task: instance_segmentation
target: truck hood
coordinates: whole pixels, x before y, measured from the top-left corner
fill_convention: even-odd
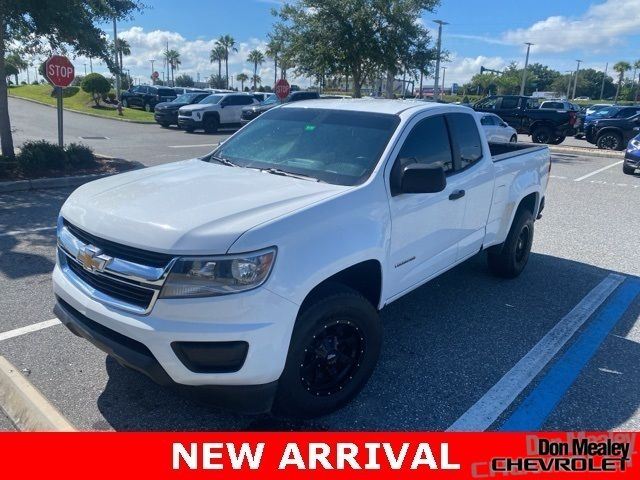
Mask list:
[[[65,219],[80,228],[98,237],[131,246],[153,251],[182,255],[193,254],[224,254],[241,234],[253,227],[335,195],[350,188],[288,177],[284,177],[244,168],[224,166],[195,159],[135,171],[110,177],[89,183],[77,189],[64,203],[61,213]]]
[[[192,104],[190,105],[186,105],[182,107],[180,107],[180,110],[185,111],[194,111],[203,110],[201,111],[207,110],[208,107],[215,106],[215,104]]]

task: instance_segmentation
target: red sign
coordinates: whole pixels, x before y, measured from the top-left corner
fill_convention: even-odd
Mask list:
[[[283,100],[289,95],[290,91],[290,86],[286,79],[282,79],[278,80],[275,86],[275,93],[280,100]]]
[[[47,78],[54,86],[64,88],[68,87],[73,81],[75,77],[75,70],[73,65],[67,57],[58,55],[54,55],[47,60],[45,66],[45,73]]]
[[[153,80],[157,80],[158,79],[160,75],[158,71],[154,71],[151,76],[151,77]]]

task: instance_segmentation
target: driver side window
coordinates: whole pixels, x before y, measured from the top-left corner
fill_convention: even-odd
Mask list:
[[[431,165],[435,164],[443,167],[446,173],[453,169],[453,161],[447,126],[443,115],[438,115],[421,120],[411,131],[405,141],[398,156],[398,159],[414,159],[418,163]]]

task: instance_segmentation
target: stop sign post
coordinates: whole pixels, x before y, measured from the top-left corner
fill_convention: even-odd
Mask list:
[[[286,79],[281,79],[276,82],[275,89],[276,96],[282,101],[289,95],[290,91],[290,86]]]
[[[60,147],[64,147],[63,136],[63,89],[71,85],[75,77],[75,70],[73,65],[67,57],[59,55],[53,55],[45,62],[45,73],[48,80],[55,88],[57,96],[58,137],[58,142]]]

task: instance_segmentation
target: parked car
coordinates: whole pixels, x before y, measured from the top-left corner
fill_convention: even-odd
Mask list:
[[[586,108],[585,114],[587,115],[591,115],[602,109],[614,106],[611,104],[594,104]]]
[[[288,103],[306,100],[311,100],[320,98],[319,92],[309,91],[296,91],[291,93],[281,102],[275,94],[258,105],[254,105],[249,107],[245,107],[242,111],[241,118],[241,124],[243,125],[254,119],[263,113],[277,106],[282,103]]]
[[[274,411],[289,417],[314,417],[336,410],[354,398],[364,386],[377,364],[382,340],[380,309],[485,249],[490,270],[499,277],[514,278],[526,268],[533,240],[535,222],[543,208],[550,167],[548,147],[487,143],[476,115],[467,107],[419,102],[355,100],[296,101],[270,110],[234,134],[207,156],[112,176],[82,186],[66,199],[57,224],[58,259],[53,274],[56,316],[74,333],[85,338],[125,365],[143,373],[162,385],[180,384],[206,390],[211,401],[244,412]]]
[[[640,113],[640,106],[618,106],[614,105],[603,108],[590,115],[585,116],[583,121],[580,125],[576,134],[576,138],[587,137],[587,131],[591,129],[594,122],[601,119],[607,119],[611,118],[616,119],[621,119],[628,118]]]
[[[539,108],[539,99],[531,97],[508,95],[501,96],[491,96],[477,102],[473,108],[477,111],[496,114],[511,126],[515,128],[518,133],[530,135],[534,143],[558,144],[562,143],[567,136],[575,134],[579,120],[576,111],[562,111]]]
[[[179,95],[187,93],[209,93],[207,90],[190,87],[172,87],[173,90]]]
[[[623,164],[623,172],[630,175],[634,174],[636,170],[640,169],[640,134],[635,137],[629,141],[625,155],[625,158]]]
[[[579,112],[581,109],[581,107],[577,105],[567,101],[561,100],[548,100],[542,102],[539,107],[541,109],[551,109],[563,111],[570,111]]]
[[[208,133],[215,133],[219,127],[226,127],[239,126],[243,107],[251,105],[258,104],[258,102],[252,95],[243,93],[225,93],[210,95],[197,104],[181,107],[178,112],[178,125],[189,133],[201,129]]]
[[[158,103],[172,101],[178,96],[174,88],[138,85],[139,86],[133,86],[128,90],[122,92],[120,99],[123,107],[127,108],[132,107],[139,107],[144,109],[145,111],[152,112],[154,108]]]
[[[590,97],[586,96],[581,96],[577,97],[573,100],[580,101],[589,101],[591,100]]]
[[[598,149],[615,150],[623,150],[630,140],[640,133],[640,113],[634,116],[629,118],[605,118],[596,120],[588,126],[585,137],[588,142],[597,145]]]
[[[181,107],[198,103],[210,95],[206,92],[198,93],[194,92],[192,93],[185,93],[178,96],[177,98],[170,102],[163,102],[156,105],[154,111],[154,117],[157,123],[166,128],[172,125],[178,125],[178,112]]]
[[[477,115],[480,120],[481,125],[488,142],[493,143],[517,143],[517,131],[506,123],[501,118],[494,114],[477,112]]]

